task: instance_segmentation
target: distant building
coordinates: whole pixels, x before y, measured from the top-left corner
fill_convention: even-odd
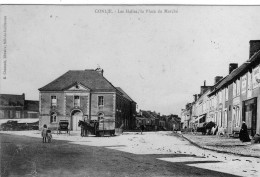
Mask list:
[[[114,121],[115,123],[115,128],[124,127],[124,129],[132,129],[135,125],[134,119],[136,112],[136,104],[121,88],[113,86],[103,75],[103,69],[99,68],[95,70],[92,69],[88,70],[70,70],[61,76],[45,86],[39,89],[40,93],[40,129],[44,124],[53,129],[57,129],[60,120],[68,120],[70,125],[70,129],[74,131],[79,129],[78,124],[79,120],[98,120],[102,119]]]
[[[192,128],[191,125],[192,110],[194,102],[190,103],[187,103],[184,110],[183,108],[181,111],[181,128],[184,129],[188,128]]]
[[[260,93],[260,40],[251,40],[250,42],[249,59],[240,66],[236,64],[231,64],[229,68],[229,73],[213,91],[208,96],[215,96],[216,98],[218,112],[217,121],[218,126],[224,129],[225,133],[233,135],[238,134],[243,121],[245,121],[247,125],[249,135],[253,136],[260,133]]]
[[[195,124],[199,124],[201,119],[201,123],[211,121],[215,122],[218,127],[218,131],[233,136],[237,136],[241,127],[243,121],[245,121],[247,125],[249,135],[253,137],[256,134],[260,134],[260,64],[260,40],[251,40],[249,50],[249,59],[239,66],[237,63],[233,63],[229,64],[229,74],[225,77],[215,76],[215,85],[207,89],[205,86],[205,92],[196,96],[192,111],[192,118],[194,116]],[[187,125],[189,120],[187,116],[188,112],[187,105],[185,109],[182,110],[182,121],[183,127]],[[204,86],[200,88],[204,91]]]
[[[20,95],[6,94],[0,94],[0,119],[12,119],[31,118],[39,118],[39,101],[29,100],[25,100],[25,94]]]
[[[181,128],[181,118],[177,116],[179,115],[171,115],[173,114],[166,116],[166,130],[171,130],[169,131],[174,130],[180,130]]]

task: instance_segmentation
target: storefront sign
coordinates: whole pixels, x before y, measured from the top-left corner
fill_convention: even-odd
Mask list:
[[[252,74],[252,84],[254,90],[256,88],[259,87],[259,82],[258,84],[257,79],[260,79],[260,68],[258,65],[257,67],[253,69]]]
[[[244,94],[246,93],[246,89],[247,79],[247,75],[246,74],[240,79],[242,80],[242,84],[241,93]]]

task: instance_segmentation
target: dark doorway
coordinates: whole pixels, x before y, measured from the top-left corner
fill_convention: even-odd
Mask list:
[[[258,99],[254,98],[243,102],[243,121],[245,121],[247,126],[249,135],[254,136],[256,133],[257,116],[257,100]]]

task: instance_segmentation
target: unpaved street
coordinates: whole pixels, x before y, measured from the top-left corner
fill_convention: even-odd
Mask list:
[[[1,176],[98,176],[96,177],[104,176],[259,176],[260,158],[241,157],[232,155],[213,152],[200,149],[192,145],[184,139],[175,136],[170,132],[146,132],[142,135],[139,133],[124,133],[123,135],[112,137],[80,137],[77,132],[73,132],[70,136],[66,135],[53,135],[53,142],[49,144],[45,144],[41,142],[39,131],[33,131],[29,132],[1,132]]]

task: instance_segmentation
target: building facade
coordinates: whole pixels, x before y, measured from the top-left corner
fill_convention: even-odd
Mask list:
[[[70,129],[74,131],[81,130],[78,126],[79,120],[99,120],[103,119],[114,122],[116,129],[122,126],[126,129],[130,129],[135,125],[134,119],[136,112],[136,103],[120,88],[114,87],[103,75],[103,70],[99,68],[95,70],[83,70],[69,71],[45,86],[39,89],[40,95],[40,129],[44,124],[53,129],[57,129],[60,120],[67,120],[69,123]]]
[[[237,136],[242,125],[242,121],[246,122],[248,129],[249,136],[253,136],[260,133],[260,65],[260,40],[253,40],[248,43],[250,44],[249,59],[238,67],[238,64],[232,62],[229,66],[229,74],[224,78],[217,76],[218,78],[211,90],[207,95],[208,99],[204,98],[200,98],[195,102],[193,110],[193,116],[196,117],[201,116],[201,114],[208,114],[205,122],[211,121],[215,122],[222,133]],[[204,109],[206,106],[206,110]]]
[[[39,118],[39,101],[30,100],[26,100],[25,98],[25,94],[20,95],[6,94],[0,94],[0,119],[12,119],[31,118]]]

